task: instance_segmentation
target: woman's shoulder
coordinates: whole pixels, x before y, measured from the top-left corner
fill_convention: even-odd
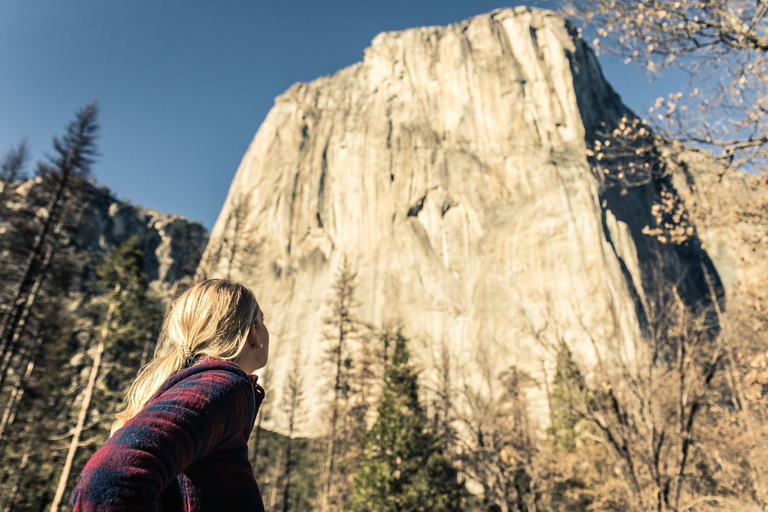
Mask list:
[[[127,422],[126,426],[148,427],[158,422],[178,425],[190,423],[188,429],[215,433],[251,423],[259,404],[256,391],[249,376],[233,363],[212,358],[202,358],[189,367],[182,369],[164,383],[155,395],[136,416]]]
[[[171,390],[176,392],[187,389],[196,389],[201,392],[219,394],[233,388],[253,389],[255,381],[234,363],[210,357],[200,357],[191,365],[179,371],[164,382],[149,402],[150,403],[161,398]],[[213,398],[212,395],[206,398]]]
[[[238,365],[233,362],[219,359],[207,356],[201,356],[194,361],[193,364],[183,369],[176,374],[181,380],[197,374],[218,375],[222,378],[240,381],[248,383],[250,380],[249,375],[244,372]]]

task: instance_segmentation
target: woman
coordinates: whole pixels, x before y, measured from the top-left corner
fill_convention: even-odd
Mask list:
[[[72,502],[75,511],[247,511],[264,511],[262,499],[247,456],[247,442],[264,392],[250,373],[266,365],[270,341],[262,312],[251,292],[243,285],[224,280],[208,280],[194,286],[180,296],[165,319],[161,340],[164,351],[142,370],[128,393],[126,410],[118,415],[110,438],[89,460],[73,493]]]

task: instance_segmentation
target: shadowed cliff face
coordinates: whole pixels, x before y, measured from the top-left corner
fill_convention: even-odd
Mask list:
[[[628,187],[619,186],[620,182],[607,180],[601,169],[609,170],[614,177],[627,167],[627,156],[611,157],[612,153],[625,155],[638,148],[652,170],[647,171],[648,177],[655,173],[660,176],[679,166],[667,167],[668,163],[663,155],[648,155],[649,142],[642,137],[632,140],[615,136],[617,128],[640,121],[634,113],[621,103],[621,99],[604,79],[596,58],[583,40],[577,38],[575,28],[567,27],[578,51],[574,54],[565,49],[570,61],[577,106],[582,118],[585,145],[592,149],[595,141],[612,141],[614,146],[621,145],[622,149],[615,152],[604,150],[605,159],[598,166],[593,158],[588,159],[595,180],[599,183],[598,194],[601,209],[604,235],[621,267],[630,293],[636,305],[636,314],[641,327],[647,322],[640,303],[648,296],[663,293],[660,289],[674,283],[678,288],[682,298],[693,308],[709,305],[711,296],[704,272],[708,273],[718,298],[723,299],[722,286],[715,266],[697,238],[688,243],[671,246],[661,245],[643,233],[644,229],[657,223],[651,211],[653,204],[658,203],[662,190],[675,190],[672,176],[660,177],[645,185]],[[628,244],[634,249],[626,253]],[[638,181],[638,176],[626,182]]]
[[[78,204],[83,206],[82,212],[77,214],[76,232],[70,233],[70,242],[75,248],[80,263],[81,283],[95,278],[95,269],[113,249],[132,236],[136,236],[144,256],[144,270],[153,289],[164,296],[171,296],[176,283],[185,278],[189,280],[194,273],[208,239],[208,234],[202,225],[179,216],[154,211],[115,198],[108,189],[85,183],[78,191]],[[19,184],[15,187],[21,201],[27,201],[42,185],[39,177]]]
[[[82,241],[83,247],[91,257],[105,254],[131,236],[137,237],[145,258],[144,267],[148,279],[154,288],[160,291],[170,292],[177,282],[194,274],[208,240],[207,231],[201,224],[176,215],[162,213],[118,200],[95,188],[85,191],[88,208],[83,221],[88,224]]]
[[[608,192],[587,158],[585,144],[600,123],[615,124],[628,112],[603,78],[594,56],[563,19],[547,11],[519,8],[498,11],[446,27],[428,27],[378,35],[364,53],[364,61],[309,83],[297,83],[277,100],[244,157],[211,237],[211,252],[231,238],[227,227],[235,202],[247,198],[249,236],[261,240],[259,270],[233,276],[253,287],[267,315],[273,338],[266,387],[279,405],[294,352],[301,350],[305,380],[312,387],[304,433],[317,434],[324,428],[318,412],[332,388],[323,369],[322,322],[334,275],[344,254],[349,255],[358,272],[358,319],[374,325],[401,318],[426,381],[432,378],[438,343],[445,342],[450,350],[456,388],[481,385],[481,374],[496,375],[514,365],[534,378],[527,394],[542,423],[546,423],[546,382],[553,376],[554,358],[550,344],[559,335],[587,365],[634,356],[627,350],[641,329],[636,305],[651,280],[643,264],[656,254],[672,269],[701,268],[699,259],[673,251],[641,233],[656,195],[651,187],[623,196]],[[279,414],[267,426],[281,431]]]

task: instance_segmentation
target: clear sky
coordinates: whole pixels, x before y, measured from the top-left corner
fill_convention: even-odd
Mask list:
[[[363,51],[377,33],[427,25],[445,25],[499,8],[524,3],[487,0],[227,0],[218,2],[197,0],[0,0],[0,154],[28,137],[35,160],[50,152],[52,136],[61,134],[76,110],[95,97],[100,107],[99,159],[92,169],[97,181],[111,188],[117,197],[151,208],[200,221],[209,229],[213,226],[239,162],[276,97],[296,81],[309,81],[361,60]],[[629,107],[644,113],[655,97],[665,92],[664,83],[649,84],[646,75],[633,68],[601,56],[605,74]],[[557,2],[530,2],[526,4],[556,8]]]

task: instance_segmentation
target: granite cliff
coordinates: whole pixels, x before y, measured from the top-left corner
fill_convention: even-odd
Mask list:
[[[658,183],[623,190],[609,187],[587,150],[599,130],[618,126],[624,116],[634,117],[604,79],[594,55],[571,24],[551,12],[521,7],[496,11],[445,27],[426,27],[378,35],[364,52],[364,61],[308,83],[297,83],[278,98],[242,159],[205,255],[215,255],[220,270],[228,265],[227,252],[220,249],[230,235],[235,206],[246,204],[245,223],[249,236],[260,241],[258,270],[232,274],[254,288],[264,309],[273,340],[265,386],[278,409],[292,359],[300,351],[309,400],[303,432],[314,436],[324,430],[320,409],[331,389],[321,362],[324,356],[322,329],[334,275],[345,254],[357,269],[357,318],[374,326],[401,319],[425,381],[432,379],[439,345],[448,346],[456,389],[482,385],[482,374],[495,376],[513,366],[531,376],[525,391],[540,424],[546,424],[546,388],[553,374],[554,355],[547,340],[563,339],[584,364],[634,358],[630,348],[644,326],[639,302],[666,277],[676,276],[684,296],[693,302],[707,294],[703,268],[719,283],[714,267],[696,239],[679,246],[666,245],[642,232],[653,220],[651,209],[659,194]],[[265,426],[281,431],[280,415],[273,415]]]

